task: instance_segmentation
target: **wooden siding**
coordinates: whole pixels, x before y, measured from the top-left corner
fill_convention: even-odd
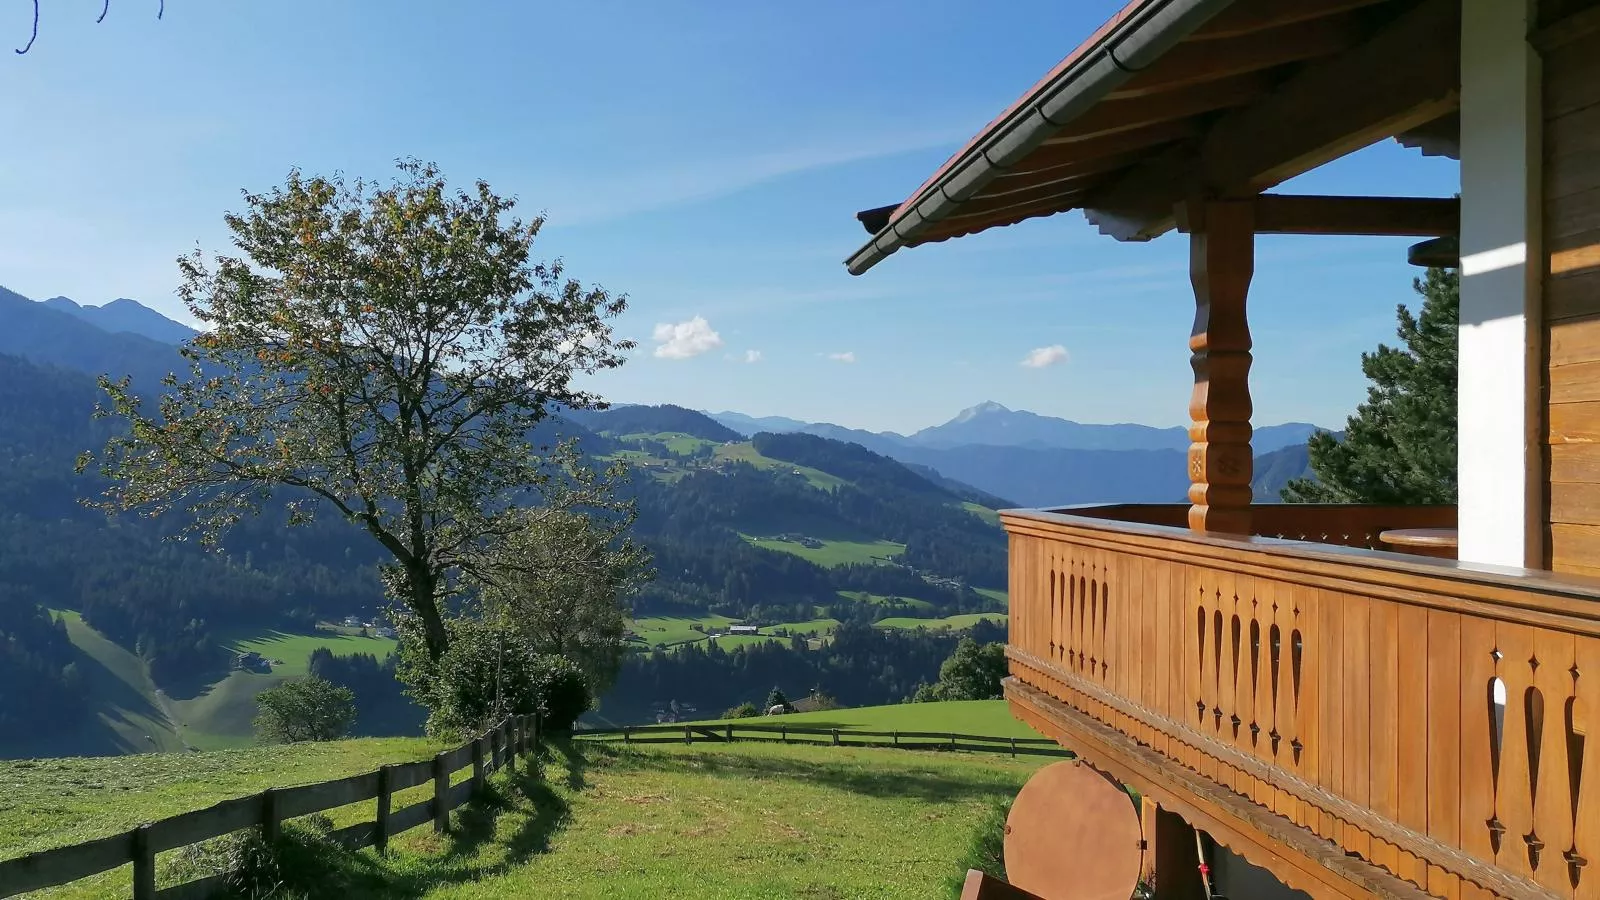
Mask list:
[[[1588,741],[1600,691],[1600,581],[1531,571],[1478,569],[1450,562],[1326,545],[1199,535],[1174,527],[1047,513],[1006,514],[1011,543],[1010,698],[1018,715],[1314,897],[1600,897],[1600,741]]]
[[[1546,377],[1545,465],[1547,492],[1545,511],[1547,565],[1555,571],[1600,575],[1600,403],[1600,29],[1576,30],[1574,20],[1592,19],[1597,12],[1594,2],[1545,3],[1544,34],[1561,36],[1560,41],[1543,45],[1543,204],[1546,268],[1543,294]]]

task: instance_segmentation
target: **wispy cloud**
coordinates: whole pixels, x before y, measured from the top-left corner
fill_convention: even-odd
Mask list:
[[[735,358],[747,364],[754,364],[763,361],[763,353],[759,350],[752,349],[744,351],[743,355]]]
[[[742,153],[709,157],[692,152],[700,148],[685,148],[684,158],[629,172],[625,166],[610,166],[605,171],[561,172],[540,184],[537,194],[543,199],[554,227],[597,224],[648,211],[730,195],[770,181],[812,171],[946,146],[954,147],[970,133],[971,121],[956,115],[950,123],[922,127],[866,126],[845,129],[800,145],[751,148]]]
[[[679,360],[691,358],[721,347],[723,343],[721,336],[710,326],[706,319],[700,316],[696,316],[691,319],[677,323],[661,323],[656,325],[653,334],[653,340],[658,344],[653,353],[657,358]]]
[[[1039,369],[1066,362],[1069,357],[1068,352],[1062,344],[1056,344],[1031,350],[1020,363],[1022,367]]]
[[[845,364],[854,364],[857,360],[857,355],[852,351],[845,351],[843,352],[837,352],[828,354],[828,359]]]

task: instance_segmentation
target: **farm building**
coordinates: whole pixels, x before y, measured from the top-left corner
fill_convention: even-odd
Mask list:
[[[871,236],[846,262],[861,275],[897,253],[1077,209],[1110,240],[1143,241],[1173,232],[1188,244],[1195,315],[1186,353],[1194,370],[1188,503],[1013,511],[1002,516],[1011,544],[1008,700],[1014,714],[1075,751],[1089,767],[1047,767],[1019,793],[1005,840],[1009,886],[969,879],[967,897],[1127,897],[1139,876],[1153,878],[1161,897],[1600,898],[1600,741],[1586,740],[1600,702],[1600,470],[1600,56],[1600,4],[1593,0],[1133,0],[901,201],[857,214]],[[1458,502],[1450,506],[1252,505],[1250,289],[1258,234],[1405,236],[1413,263],[1459,269]],[[1310,195],[1273,190],[1287,180],[1379,141],[1460,160],[1460,196],[1359,196]]]

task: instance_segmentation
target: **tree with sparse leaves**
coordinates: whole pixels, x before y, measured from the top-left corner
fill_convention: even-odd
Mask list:
[[[382,573],[391,596],[403,606],[399,626],[418,633],[428,656],[436,660],[447,650],[449,601],[466,587],[463,576],[486,571],[491,549],[526,526],[527,508],[544,514],[610,507],[613,472],[597,473],[582,465],[572,446],[535,447],[530,436],[555,407],[591,408],[603,405],[598,397],[573,386],[573,376],[618,367],[632,343],[614,340],[609,321],[625,309],[625,299],[567,278],[560,263],[534,262],[530,253],[543,221],[512,218],[514,203],[480,181],[467,190],[452,190],[433,165],[402,160],[397,179],[387,185],[290,173],[286,185],[245,197],[247,211],[225,217],[240,255],[206,259],[199,251],[181,260],[182,299],[205,330],[182,350],[191,367],[187,378],[168,377],[151,412],[127,381],[101,380],[110,401],[100,410],[129,426],[93,460],[112,481],[101,506],[156,515],[178,508],[190,513],[185,532],[213,545],[233,523],[271,503],[286,503],[292,525],[331,510],[364,530],[392,556]]]
[[[1402,305],[1397,308],[1398,334],[1403,347],[1380,345],[1375,352],[1362,354],[1362,370],[1369,380],[1368,398],[1348,420],[1342,441],[1326,431],[1314,434],[1307,445],[1314,478],[1294,479],[1280,492],[1285,502],[1404,504],[1454,504],[1457,496],[1457,396],[1459,277],[1457,270],[1433,268],[1413,285],[1423,302],[1417,315]]]
[[[269,743],[288,743],[304,741],[332,741],[346,736],[356,717],[354,694],[347,688],[314,676],[290,681],[260,693],[256,699],[258,712],[254,722],[258,740]]]
[[[613,683],[626,647],[627,613],[623,604],[648,574],[649,555],[627,537],[632,512],[606,517],[542,508],[523,511],[520,525],[493,549],[479,578],[487,611],[506,626],[521,631],[537,653],[566,656],[579,666],[596,694],[602,694]]]

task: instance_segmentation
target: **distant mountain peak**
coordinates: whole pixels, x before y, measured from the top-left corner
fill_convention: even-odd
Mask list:
[[[996,401],[985,401],[962,411],[953,419],[951,423],[965,423],[986,414],[1007,414],[1013,411]]]
[[[127,298],[118,298],[98,306],[83,304],[64,296],[56,296],[39,302],[41,306],[66,313],[109,333],[127,332],[168,344],[183,343],[198,333],[188,326],[173,320],[135,300]]]

